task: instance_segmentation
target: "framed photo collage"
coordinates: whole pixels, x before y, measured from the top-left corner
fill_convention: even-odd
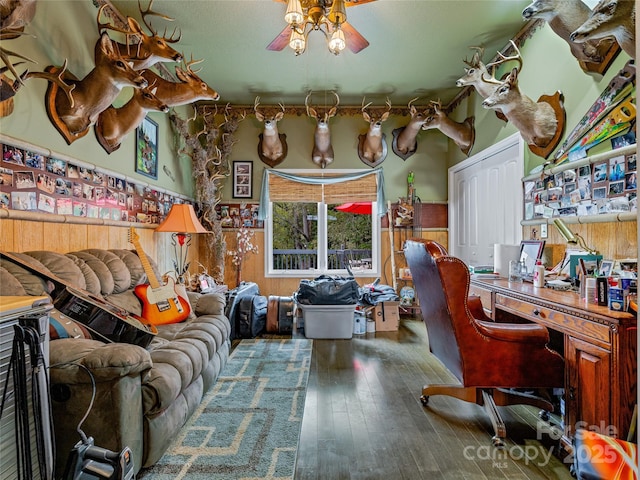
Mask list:
[[[601,162],[570,169],[532,181],[524,181],[524,220],[569,216],[578,216],[637,211],[637,180],[636,153],[625,155],[620,155]]]
[[[7,144],[2,144],[2,160],[0,164],[0,207],[17,210],[37,211],[45,213],[130,222],[157,224],[161,222],[173,203],[183,203],[182,199],[141,184],[128,181],[123,177],[108,175],[97,170],[89,169],[65,160],[49,157]]]

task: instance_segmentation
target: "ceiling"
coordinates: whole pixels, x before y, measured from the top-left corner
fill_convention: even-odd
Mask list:
[[[296,57],[289,47],[281,51],[270,51],[265,48],[286,26],[284,19],[286,4],[273,0],[154,0],[152,10],[174,18],[175,22],[168,22],[158,17],[148,17],[155,29],[162,33],[167,26],[167,37],[177,26],[183,35],[176,48],[187,58],[203,59],[199,76],[220,93],[220,104],[251,105],[258,94],[263,104],[301,105],[309,89],[318,92],[313,98],[319,103],[332,101],[331,90],[337,91],[342,105],[360,105],[364,96],[375,105],[383,104],[387,95],[395,106],[404,105],[413,97],[420,97],[419,103],[439,98],[444,106],[461,92],[454,82],[463,74],[463,59],[472,57],[470,46],[485,46],[485,64],[525,26],[520,12],[531,2],[527,0],[380,0],[347,8],[347,21],[371,44],[356,55],[347,49],[336,57],[327,50],[325,36],[320,32],[310,32],[306,53]],[[122,14],[141,20],[137,0],[110,0]]]

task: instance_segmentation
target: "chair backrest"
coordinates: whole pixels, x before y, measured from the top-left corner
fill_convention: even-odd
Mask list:
[[[430,351],[463,383],[463,369],[462,358],[456,335],[456,327],[453,322],[450,308],[450,304],[440,271],[443,263],[459,260],[448,256],[445,248],[436,242],[419,239],[410,239],[405,242],[404,249],[405,257],[410,270],[415,289],[420,305],[421,313],[427,329]],[[459,282],[466,282],[468,292],[468,269],[466,278],[460,278]]]

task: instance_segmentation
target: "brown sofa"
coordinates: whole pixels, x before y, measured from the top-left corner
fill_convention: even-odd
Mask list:
[[[162,455],[200,403],[204,395],[216,381],[230,353],[230,324],[224,314],[225,298],[222,293],[202,294],[188,292],[192,313],[183,323],[158,326],[158,333],[146,348],[126,343],[108,343],[88,338],[61,338],[50,341],[50,383],[56,446],[56,476],[60,477],[72,447],[81,439],[76,429],[90,404],[92,391],[90,375],[81,367],[91,370],[96,384],[96,397],[88,417],[81,426],[82,431],[95,439],[96,445],[118,451],[127,445],[132,449],[136,470],[154,464]],[[147,281],[144,270],[135,251],[90,249],[65,254],[43,251],[14,254],[42,269],[53,273],[69,284],[101,297],[137,315],[141,313],[141,305],[132,288]],[[55,290],[51,282],[4,257],[0,261],[0,295],[35,295],[50,294]]]

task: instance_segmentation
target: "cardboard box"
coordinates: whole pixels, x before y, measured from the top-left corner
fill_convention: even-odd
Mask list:
[[[400,318],[399,311],[399,301],[388,301],[386,302],[381,302],[376,305],[373,312],[376,326],[376,332],[385,331],[397,331],[399,327],[399,322]]]
[[[304,333],[306,338],[317,339],[351,339],[354,331],[354,318],[356,305],[304,305],[298,304],[303,313],[304,325]]]

